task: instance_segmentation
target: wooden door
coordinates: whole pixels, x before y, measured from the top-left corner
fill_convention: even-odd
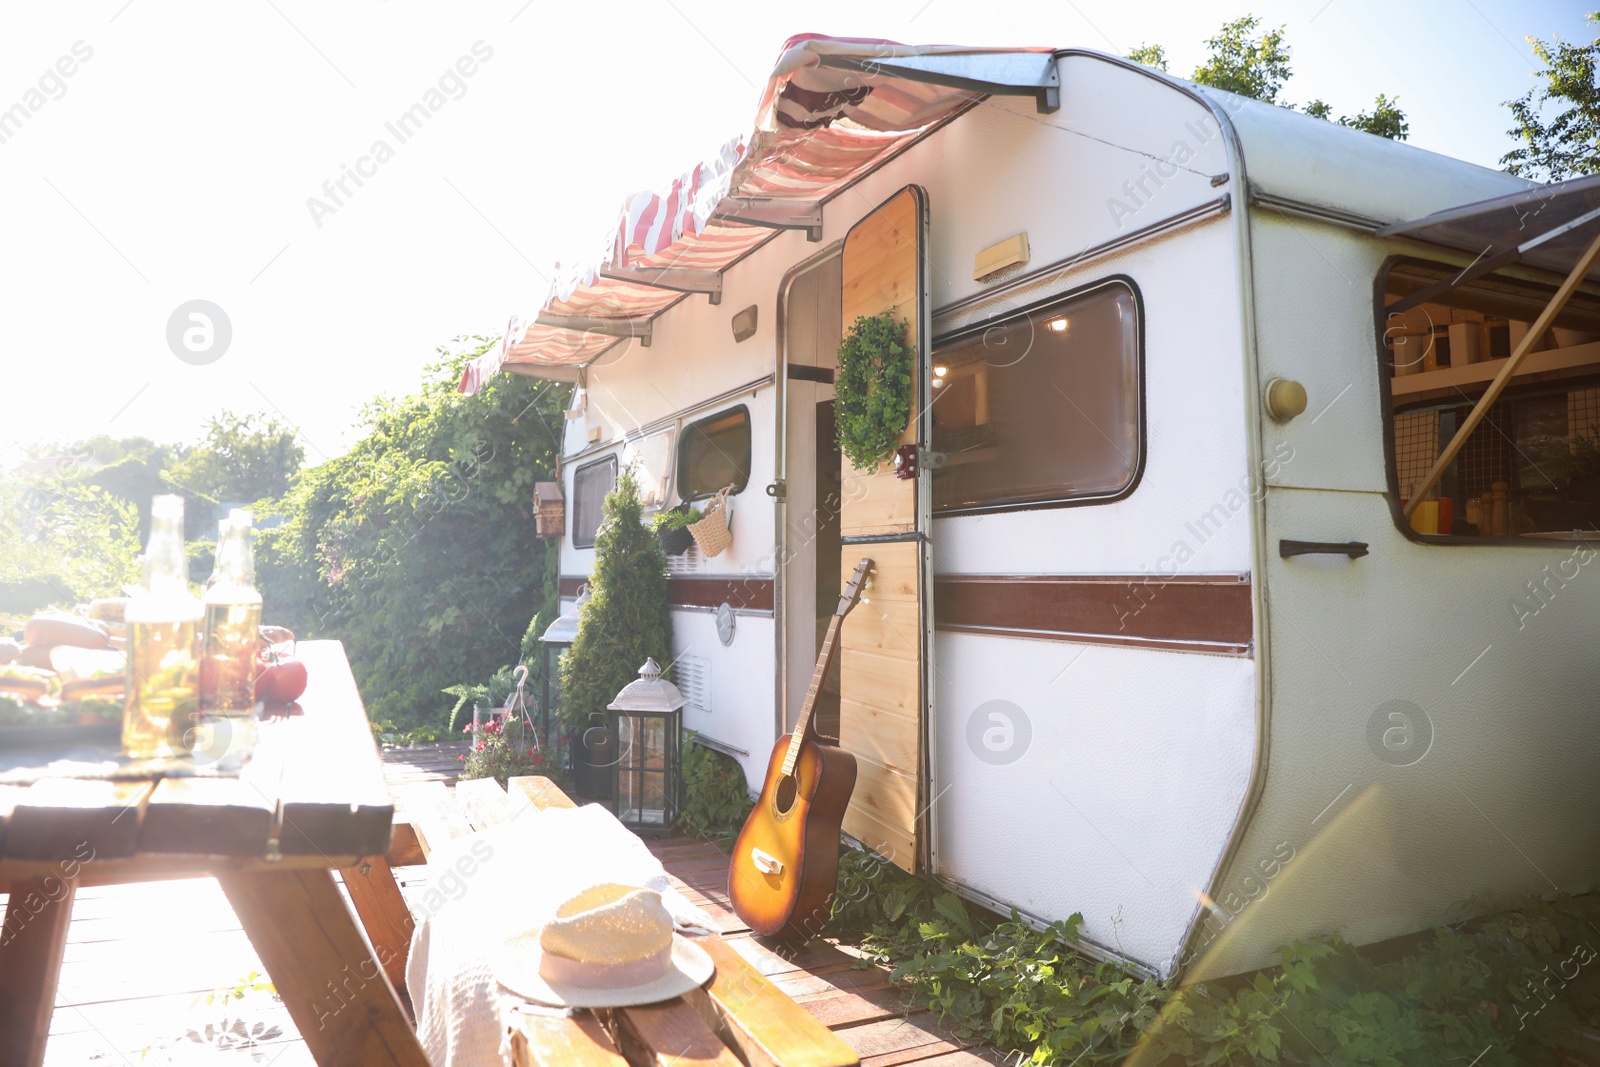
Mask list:
[[[842,460],[841,586],[863,556],[875,560],[874,576],[862,603],[844,620],[840,650],[840,743],[858,759],[858,778],[843,830],[910,872],[925,866],[926,750],[930,602],[928,544],[930,475],[925,469],[912,478],[898,478],[890,461],[869,472],[856,471],[847,458]],[[902,445],[929,441],[928,305],[925,268],[927,211],[924,193],[908,186],[855,225],[847,236],[842,254],[842,326],[847,332],[858,318],[888,311],[907,322],[907,340],[917,351],[913,412],[901,440]]]

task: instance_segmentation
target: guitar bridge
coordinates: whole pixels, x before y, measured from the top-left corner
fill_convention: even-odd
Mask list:
[[[752,847],[751,852],[751,858],[755,867],[763,873],[773,875],[782,874],[785,865],[781,861],[760,849]]]

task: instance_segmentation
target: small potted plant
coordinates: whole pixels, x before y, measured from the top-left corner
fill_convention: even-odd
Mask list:
[[[673,508],[658,511],[651,522],[663,551],[669,556],[683,555],[694,543],[694,539],[688,527],[704,518],[699,510],[685,502]]]

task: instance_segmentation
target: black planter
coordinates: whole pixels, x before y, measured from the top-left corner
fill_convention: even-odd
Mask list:
[[[659,542],[664,552],[669,556],[683,555],[694,543],[693,535],[687,527],[674,529],[663,528],[657,531]]]
[[[611,796],[613,775],[617,757],[617,747],[615,733],[607,727],[594,726],[585,730],[573,752],[575,791],[581,798],[593,800],[606,799]]]

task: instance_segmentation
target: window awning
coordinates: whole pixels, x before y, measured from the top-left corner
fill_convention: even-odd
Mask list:
[[[1400,311],[1435,298],[1451,288],[1516,262],[1565,276],[1600,230],[1600,175],[1591,175],[1440,211],[1420,219],[1391,225],[1377,231],[1378,236],[1407,237],[1478,257],[1463,273],[1390,304],[1389,311]],[[1600,281],[1600,267],[1588,272],[1587,280]]]
[[[902,45],[889,41],[802,35],[787,40],[759,101],[753,132],[728,142],[714,155],[672,181],[665,190],[629,196],[598,257],[558,272],[535,315],[512,317],[499,348],[468,365],[457,388],[473,394],[506,364],[537,376],[543,368],[564,378],[630,337],[649,345],[651,320],[690,293],[705,293],[714,303],[721,299],[721,272],[786,229],[804,229],[812,240],[820,240],[823,204],[965,107],[988,94],[1032,95],[1040,112],[1057,110],[1059,89],[1052,48],[1004,49]]]

